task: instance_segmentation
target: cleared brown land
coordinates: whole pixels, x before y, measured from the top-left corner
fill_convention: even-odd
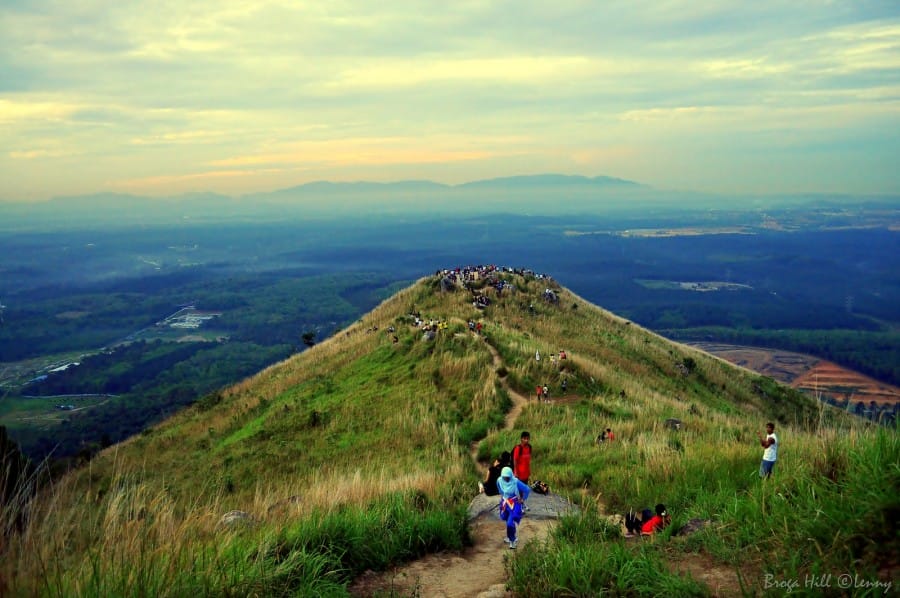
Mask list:
[[[813,356],[785,351],[715,343],[691,343],[691,345],[733,363],[771,377],[779,381],[811,394],[818,394],[838,400],[848,399],[854,402],[889,404],[900,402],[900,388],[881,382],[857,372]]]

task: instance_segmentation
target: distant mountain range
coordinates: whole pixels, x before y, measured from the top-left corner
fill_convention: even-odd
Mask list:
[[[605,176],[590,177],[558,174],[539,174],[486,179],[455,185],[448,185],[426,180],[338,182],[318,181],[279,190],[231,196],[214,193],[193,193],[157,198],[117,193],[103,193],[55,198],[42,202],[0,202],[0,227],[7,230],[33,230],[37,228],[100,226],[168,225],[232,221],[257,222],[303,219],[458,216],[492,214],[555,215],[598,215],[653,210],[714,209],[742,210],[767,208],[775,205],[802,202],[835,203],[835,196],[759,196],[742,198],[698,193],[659,190],[634,181]],[[897,197],[884,198],[861,198],[867,201],[886,201],[896,205]],[[838,200],[845,201],[855,198],[845,197]]]
[[[266,220],[302,217],[312,218],[374,216],[484,213],[488,207],[496,212],[529,213],[547,208],[547,200],[565,194],[567,210],[595,211],[597,199],[603,199],[608,209],[610,200],[618,199],[634,200],[636,191],[650,192],[650,188],[635,182],[606,176],[590,177],[553,174],[543,174],[479,180],[458,185],[448,185],[426,180],[408,180],[392,182],[343,182],[317,181],[275,191],[252,193],[234,197],[215,193],[192,193],[174,196],[152,198],[120,193],[104,193],[59,197],[42,202],[0,202],[0,215],[8,221],[20,221],[23,225],[76,224],[171,224],[192,221],[247,220]],[[560,206],[554,202],[554,209],[560,211]]]

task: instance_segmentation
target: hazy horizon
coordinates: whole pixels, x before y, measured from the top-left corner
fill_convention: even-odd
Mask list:
[[[207,191],[237,197],[316,182],[427,180],[452,185],[492,178],[548,173],[622,178],[662,189],[733,195],[816,193],[879,194],[900,192],[900,135],[900,12],[893,1],[838,3],[817,0],[742,2],[534,2],[517,5],[465,3],[438,10],[414,2],[305,4],[281,0],[170,2],[15,0],[0,7],[0,199],[18,201],[108,192],[160,197]]]

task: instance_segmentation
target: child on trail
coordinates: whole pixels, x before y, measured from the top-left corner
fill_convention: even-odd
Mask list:
[[[525,503],[530,493],[530,487],[515,477],[511,468],[504,467],[496,484],[500,495],[500,518],[506,522],[506,528],[507,532],[505,540],[508,544],[510,549],[515,549],[517,545],[517,525],[521,520]]]
[[[539,385],[537,386],[536,387],[536,398],[538,402],[540,402],[542,398],[543,392],[543,387]]]
[[[512,452],[513,466],[513,470],[517,479],[527,484],[530,477],[530,468],[532,449],[530,442],[530,433],[527,431],[522,431],[520,438],[520,443],[514,447]]]

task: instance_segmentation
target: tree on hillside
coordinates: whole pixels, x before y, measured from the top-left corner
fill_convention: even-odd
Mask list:
[[[307,347],[313,347],[316,343],[316,331],[308,331],[303,333],[301,338],[303,342]]]

